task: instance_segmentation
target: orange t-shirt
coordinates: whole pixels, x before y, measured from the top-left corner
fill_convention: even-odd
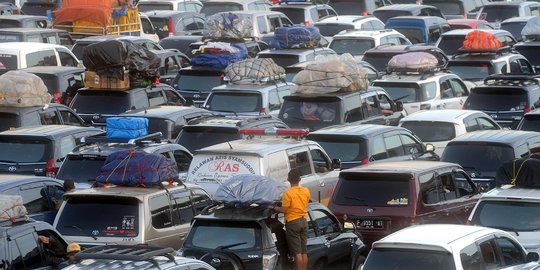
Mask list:
[[[285,208],[285,218],[286,222],[292,221],[302,217],[307,218],[307,209],[310,198],[310,193],[308,189],[304,187],[300,186],[294,186],[289,189],[283,194],[282,203],[282,207]]]

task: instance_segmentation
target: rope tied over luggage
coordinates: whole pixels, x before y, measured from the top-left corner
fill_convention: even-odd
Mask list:
[[[517,176],[518,176],[521,170],[522,169],[524,164],[532,158],[529,157],[522,162],[517,171],[517,174],[516,171],[516,161],[520,159],[514,159],[513,162],[513,175],[511,179],[511,185],[515,185],[516,183]]]

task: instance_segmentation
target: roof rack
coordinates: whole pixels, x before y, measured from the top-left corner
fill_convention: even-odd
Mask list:
[[[536,85],[540,85],[540,74],[533,74],[529,75],[525,74],[495,74],[487,77],[484,81],[484,85],[502,85],[519,86]]]
[[[99,246],[87,249],[80,252],[75,256],[80,260],[91,259],[119,260],[130,261],[145,261],[149,262],[159,269],[160,269],[159,264],[155,259],[155,257],[160,256],[166,257],[171,262],[177,264],[173,255],[174,249],[169,247],[165,248],[159,247],[136,245],[138,246],[128,245],[107,245],[103,246]]]
[[[81,142],[86,144],[97,143],[123,143],[132,144],[134,145],[142,142],[143,141],[149,141],[149,140],[157,142],[161,142],[163,138],[163,136],[161,132],[156,132],[147,135],[136,138],[130,139],[114,139],[108,138],[103,134],[86,137],[81,138]]]
[[[492,50],[475,50],[461,49],[463,48],[458,49],[456,53],[452,58],[453,59],[457,57],[458,56],[468,54],[474,54],[478,55],[487,54],[491,54],[500,55],[511,52],[511,47],[507,46],[505,46],[503,47],[498,49]]]

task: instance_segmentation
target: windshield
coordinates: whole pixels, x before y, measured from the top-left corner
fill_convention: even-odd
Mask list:
[[[492,111],[517,111],[524,110],[524,108],[528,106],[527,101],[527,92],[517,89],[501,89],[479,88],[475,88],[470,94],[465,104],[466,108],[471,110]]]
[[[16,128],[20,126],[19,117],[17,114],[7,113],[0,113],[0,131],[3,131],[8,130],[11,128]]]
[[[439,43],[437,47],[441,49],[444,53],[448,55],[452,55],[456,54],[457,50],[461,48],[465,39],[465,36],[459,35],[442,35],[441,40]]]
[[[498,228],[508,231],[540,231],[540,204],[533,202],[499,201],[494,201],[486,200],[479,203],[472,220],[473,224],[487,227]]]
[[[47,140],[42,140],[31,138],[22,138],[3,136],[0,139],[0,162],[15,162],[22,163],[43,162],[47,162],[50,158],[52,154],[52,142]]]
[[[401,16],[408,16],[412,15],[411,13],[407,11],[393,10],[375,10],[373,13],[373,15],[383,22],[386,23],[386,21],[390,18]]]
[[[402,123],[401,127],[408,129],[421,139],[424,142],[434,142],[447,141],[451,140],[456,137],[455,131],[455,127],[452,123],[429,121],[406,121]]]
[[[98,112],[102,114],[119,114],[130,110],[130,105],[129,94],[119,91],[111,92],[113,91],[93,92],[79,91],[71,106],[78,113],[94,113]]]
[[[375,44],[373,39],[333,39],[333,40],[328,47],[332,49],[338,54],[349,53],[355,56],[358,55],[362,55],[369,49],[374,48]]]
[[[205,2],[200,12],[200,13],[206,15],[204,16],[208,17],[217,13],[221,12],[234,11],[238,11],[243,10],[243,6],[240,4],[228,2],[219,2],[215,3],[209,2]]]
[[[387,249],[377,248],[371,250],[369,254],[369,258],[364,266],[364,269],[381,269],[404,270],[431,270],[435,269],[440,270],[455,270],[455,264],[451,253],[441,252],[430,250],[412,249],[401,249],[395,248]]]
[[[522,33],[521,35],[522,30],[527,23],[528,22],[507,22],[509,23],[505,23],[501,24],[500,28],[501,30],[505,30],[511,33],[516,39],[521,40],[522,40]]]
[[[490,171],[494,172],[505,162],[514,159],[515,157],[514,151],[512,147],[507,146],[490,144],[481,142],[471,142],[467,143],[456,143],[447,145],[441,157],[441,161],[457,163],[466,169],[484,171]]]
[[[256,57],[261,58],[271,58],[278,65],[284,68],[296,64],[300,62],[299,55],[285,54],[280,54],[273,53],[269,54],[260,54]]]
[[[18,68],[17,57],[16,55],[2,54],[0,54],[0,69],[4,69],[2,68],[9,69],[16,69]]]
[[[145,12],[155,10],[174,10],[173,7],[172,3],[149,3],[139,2],[138,7],[138,11],[141,12]]]
[[[384,82],[379,82],[375,81],[374,85],[384,88],[388,93],[392,99],[396,101],[400,101],[404,103],[410,103],[426,101],[435,98],[437,89],[437,86],[434,82],[426,83],[419,85],[415,83]]]
[[[335,199],[335,203],[339,205],[343,205],[379,207],[386,207],[405,206],[409,205],[410,193],[410,180],[412,176],[408,174],[398,174],[388,175],[390,174],[364,173],[361,174],[355,173],[349,174],[340,174],[340,184],[336,191]]]
[[[435,6],[436,7],[440,10],[443,15],[465,15],[463,4],[459,1],[452,0],[448,1],[432,0],[423,0],[422,4],[427,5]],[[473,1],[471,0],[463,0],[466,1]]]
[[[216,144],[234,140],[241,139],[241,135],[239,133],[237,128],[218,127],[206,126],[208,127],[200,126],[186,126],[181,131],[177,140],[177,143],[185,147],[192,152],[199,149]]]
[[[291,21],[294,24],[302,24],[306,21],[304,9],[292,8],[280,7],[276,7],[278,8],[270,8],[270,10],[284,13]]]
[[[448,69],[453,73],[457,75],[463,79],[461,80],[471,80],[473,81],[482,80],[491,74],[492,67],[491,63],[487,62],[478,62],[464,62],[463,63],[451,62],[448,65]]]
[[[486,6],[485,5],[481,12],[486,14],[485,20],[489,22],[500,22],[510,18],[517,17],[519,17],[519,6],[510,6],[506,5],[498,6],[494,5],[492,6]]]
[[[181,74],[178,81],[178,86],[179,90],[187,91],[191,90],[193,91],[210,92],[212,88],[213,88],[222,84],[222,77],[218,75],[208,76],[189,75]]]
[[[356,137],[337,136],[327,135],[309,134],[308,139],[318,142],[332,159],[339,159],[343,162],[360,162],[368,156],[367,147],[367,142],[364,138]]]
[[[314,130],[322,127],[340,123],[341,121],[339,109],[340,101],[324,99],[311,100],[289,99],[285,99],[278,117],[291,127],[298,128],[306,127]]]
[[[255,222],[249,222],[245,221],[239,222],[229,221],[223,222],[211,220],[213,221],[198,220],[192,228],[189,234],[189,238],[186,240],[185,247],[196,247],[208,249],[215,249],[221,247],[228,247],[227,250],[242,250],[246,249],[255,250],[261,246],[261,227]]]
[[[536,115],[532,114],[530,115],[526,115],[522,121],[520,125],[521,125],[519,129],[522,130],[529,131],[533,131],[540,132],[540,115]]]
[[[316,24],[315,27],[319,28],[320,34],[323,36],[328,36],[332,37],[342,31],[347,30],[354,29],[354,25],[348,24],[328,23],[324,23],[320,24]]]
[[[538,47],[532,46],[515,46],[514,49],[518,51],[521,54],[526,57],[533,66],[538,67],[540,66],[540,57],[538,57]]]
[[[101,167],[104,165],[106,157],[102,156],[94,156],[68,155],[64,161],[58,172],[57,178],[62,180],[71,179],[77,183],[81,183],[92,184],[91,181],[94,181],[96,177],[100,174]]]
[[[392,28],[405,36],[414,44],[423,43],[427,43],[427,42],[424,37],[424,33],[421,29],[415,28],[400,28],[396,26]]]
[[[77,236],[94,236],[98,238],[103,237],[136,237],[139,233],[139,203],[137,199],[129,197],[103,196],[91,196],[87,197],[72,197],[67,200],[60,215],[56,228],[62,235]]]
[[[255,112],[259,113],[262,109],[262,95],[259,93],[243,93],[239,92],[215,92],[211,93],[206,102],[206,109],[213,111],[231,112],[240,113]],[[232,103],[235,106],[231,106]]]

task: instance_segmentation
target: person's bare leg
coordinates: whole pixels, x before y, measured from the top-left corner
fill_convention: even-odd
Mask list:
[[[300,253],[295,255],[295,260],[296,270],[306,270],[303,267],[304,263],[303,265],[303,258],[302,253],[301,255]]]
[[[308,258],[307,254],[303,253],[305,254],[300,254],[302,255],[303,269],[303,270],[307,270],[308,268]]]

